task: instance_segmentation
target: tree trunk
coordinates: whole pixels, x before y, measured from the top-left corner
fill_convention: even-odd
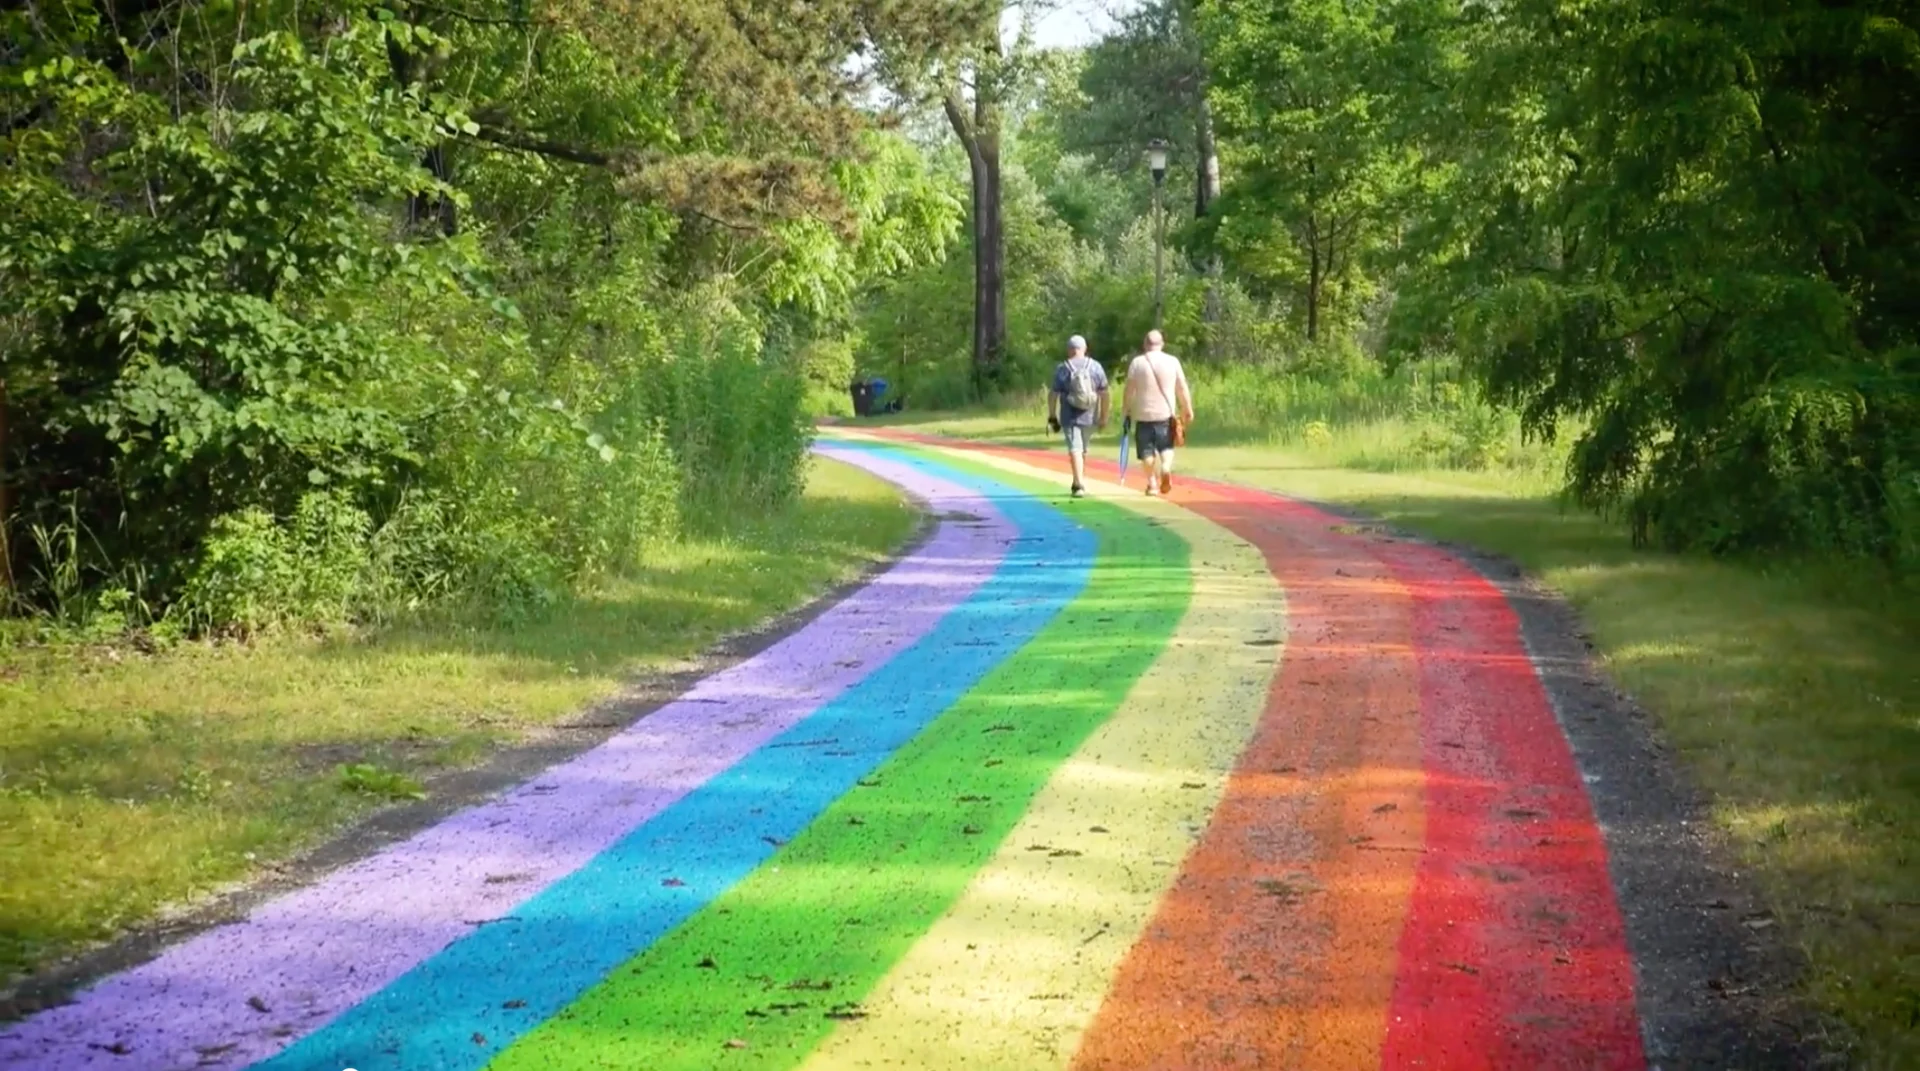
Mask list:
[[[1220,167],[1210,106],[1202,94],[1198,105],[1196,125],[1197,132],[1196,157],[1199,165],[1196,170],[1196,191],[1195,218],[1205,218],[1209,215],[1212,202],[1221,195]]]
[[[450,198],[420,193],[410,196],[408,203],[408,225],[416,228],[436,221],[443,235],[452,237],[457,231],[456,207]],[[422,79],[412,57],[395,37],[389,36],[386,47],[390,70],[397,85],[405,92]],[[420,164],[437,180],[451,184],[451,171],[445,145],[437,145],[425,151]],[[403,18],[411,16],[404,4],[399,11]]]
[[[1220,166],[1210,106],[1205,95],[1205,86],[1203,80],[1197,108],[1197,171],[1195,217],[1204,220],[1210,213],[1211,205],[1221,194]],[[1209,256],[1203,318],[1207,328],[1209,350],[1217,349],[1217,326],[1223,318],[1222,289],[1224,270],[1222,257],[1217,250]]]
[[[976,271],[980,299],[976,327],[976,360],[985,390],[1001,386],[1008,330],[1005,297],[1005,254],[1001,165],[997,132],[991,137],[982,137],[981,144],[986,194],[982,204],[984,221],[980,226],[977,247],[980,251]]]
[[[458,233],[457,206],[451,197],[420,193],[409,199],[409,223],[415,226],[437,225],[444,237],[452,237]],[[427,151],[422,160],[422,165],[436,180],[451,185],[452,177],[448,151],[446,145],[437,145]]]
[[[1320,238],[1316,221],[1310,216],[1308,222],[1308,247],[1310,266],[1307,299],[1307,338],[1309,342],[1317,342],[1319,313],[1325,277]]]
[[[1309,342],[1318,342],[1318,319],[1322,281],[1320,267],[1316,256],[1311,269],[1308,293],[1307,326],[1307,338]]]
[[[999,102],[991,83],[992,73],[984,62],[975,73],[975,89],[971,115],[957,88],[950,89],[942,103],[950,125],[968,154],[971,183],[971,233],[975,271],[972,365],[972,377],[976,391],[984,395],[999,385],[1006,346],[1007,321],[1004,297],[1004,237],[1002,212]],[[988,48],[989,55],[997,58],[997,43]]]
[[[0,376],[0,613],[13,611],[14,578],[10,535],[12,502],[9,485],[10,474],[7,468],[8,432],[7,422],[9,401],[5,379]]]

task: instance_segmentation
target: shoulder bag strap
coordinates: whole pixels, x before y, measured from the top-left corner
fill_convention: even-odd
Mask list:
[[[1158,373],[1158,365],[1151,356],[1148,360],[1149,369],[1161,393],[1169,408],[1169,421],[1178,421],[1177,407],[1174,396],[1167,390]]]

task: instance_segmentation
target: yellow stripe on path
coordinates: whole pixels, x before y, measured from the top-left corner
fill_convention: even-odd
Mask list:
[[[1163,653],[1107,722],[1063,765],[962,896],[861,1004],[866,1017],[843,1023],[803,1065],[809,1071],[845,1068],[915,1068],[923,1071],[1056,1068],[1067,1065],[1126,951],[1145,925],[1222,795],[1225,780],[1262,710],[1278,662],[1285,625],[1283,594],[1258,551],[1223,528],[1178,506],[1098,485],[1091,491],[1147,514],[1190,542],[1196,586],[1189,610]],[[1012,460],[971,453],[958,456],[1015,471],[1055,475]]]

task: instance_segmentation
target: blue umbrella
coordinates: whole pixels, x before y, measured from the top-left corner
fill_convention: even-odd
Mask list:
[[[1123,419],[1123,427],[1120,445],[1119,467],[1120,471],[1119,481],[1124,486],[1129,460],[1129,441],[1132,422],[1130,417]]]

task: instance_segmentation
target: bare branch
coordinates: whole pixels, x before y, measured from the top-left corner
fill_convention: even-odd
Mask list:
[[[476,25],[529,27],[535,24],[533,20],[521,18],[486,16],[436,4],[424,3],[415,0],[410,6],[419,10],[448,16]]]
[[[589,166],[608,168],[615,166],[615,157],[606,153],[567,145],[553,141],[488,127],[481,127],[473,138],[498,146]]]
[[[754,234],[761,233],[761,228],[752,225],[733,222],[710,214],[698,208],[686,207],[683,211],[712,224],[739,232]]]

